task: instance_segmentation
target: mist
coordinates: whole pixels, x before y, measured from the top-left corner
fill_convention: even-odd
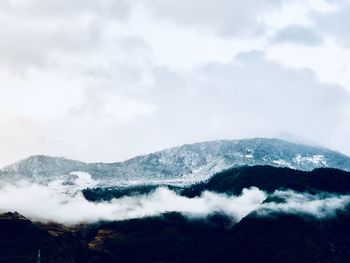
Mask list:
[[[75,193],[60,191],[53,187],[30,183],[22,181],[16,184],[9,184],[0,188],[0,212],[17,212],[34,221],[47,222],[55,222],[70,225],[81,223],[92,223],[100,221],[114,221],[155,216],[170,212],[177,212],[189,218],[204,218],[214,213],[226,214],[234,222],[238,222],[250,213],[257,210],[257,216],[267,216],[273,213],[289,213],[303,215],[307,214],[321,219],[336,215],[337,211],[345,208],[350,201],[350,195],[337,195],[322,193],[315,195],[290,191],[279,191],[269,194],[255,187],[243,189],[240,195],[229,195],[206,191],[197,197],[191,198],[185,197],[165,187],[160,187],[148,194],[133,196],[127,196],[102,202],[91,202],[86,200],[81,191]],[[269,202],[267,198],[273,198]]]
[[[311,194],[307,193],[301,193],[290,190],[284,191],[276,190],[269,198],[277,198],[280,202],[267,202],[260,206],[257,213],[261,216],[265,216],[272,213],[286,213],[304,215],[310,215],[315,217],[321,219],[327,218],[335,216],[337,211],[345,209],[350,202],[350,195],[341,195],[326,193]]]
[[[241,195],[237,196],[230,196],[209,192],[204,192],[201,196],[193,198],[189,198],[181,196],[167,188],[160,187],[150,194],[130,197],[127,196],[109,201],[96,203],[87,201],[80,191],[73,195],[57,191],[53,188],[46,186],[22,182],[15,185],[7,185],[0,190],[0,211],[16,211],[34,221],[51,221],[66,224],[87,223],[91,223],[103,220],[111,221],[114,220],[121,220],[159,215],[168,212],[178,212],[189,217],[205,217],[209,214],[216,212],[227,214],[236,222],[258,207],[266,199],[266,194],[262,191],[256,188],[244,189]]]

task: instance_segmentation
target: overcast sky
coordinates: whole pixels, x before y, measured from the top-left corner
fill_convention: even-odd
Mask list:
[[[34,154],[44,154],[88,161],[112,162],[177,145],[208,140],[259,137],[277,137],[283,134],[291,134],[350,155],[350,2],[345,0],[143,0],[0,0],[0,167]]]

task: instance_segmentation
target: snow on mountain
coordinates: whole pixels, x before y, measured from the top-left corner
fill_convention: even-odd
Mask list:
[[[90,182],[94,185],[100,184],[105,185],[138,184],[143,182],[152,183],[189,183],[206,179],[212,175],[223,170],[234,166],[251,165],[268,165],[280,167],[287,167],[302,170],[310,170],[321,167],[330,167],[350,171],[350,157],[324,148],[297,144],[277,139],[271,139],[255,138],[257,139],[233,140],[221,140],[185,145],[133,158],[124,162],[112,163],[87,163],[61,158],[42,156],[33,156],[0,170],[0,179],[7,180],[14,180],[25,179],[47,184],[54,182],[67,185],[71,184],[79,188],[81,184],[91,188]],[[78,171],[81,174],[73,173]]]
[[[57,192],[68,194],[74,194],[81,190],[89,188],[93,188],[98,185],[98,182],[93,179],[92,179],[91,175],[85,172],[77,171],[73,172],[69,174],[64,176],[60,176],[60,178],[49,182],[48,185],[49,187]]]

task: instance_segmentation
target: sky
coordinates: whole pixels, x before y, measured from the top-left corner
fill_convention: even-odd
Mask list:
[[[219,139],[235,139],[257,137],[279,137],[283,134],[288,134],[350,155],[350,29],[350,0],[198,0],[77,0],[73,1],[53,0],[1,0],[0,8],[0,167],[32,155],[41,154],[65,157],[90,162],[112,162],[182,144]]]

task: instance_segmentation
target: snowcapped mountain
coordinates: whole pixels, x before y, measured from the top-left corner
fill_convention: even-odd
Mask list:
[[[110,163],[87,163],[61,158],[42,156],[33,156],[4,168],[0,170],[0,180],[18,180],[24,178],[46,184],[59,180],[64,184],[76,184],[82,181],[80,175],[84,174],[84,181],[86,185],[99,183],[105,185],[134,184],[145,182],[151,183],[164,182],[170,183],[199,181],[207,178],[216,173],[233,166],[252,165],[269,165],[279,167],[287,167],[302,170],[310,170],[321,167],[330,167],[350,171],[350,157],[324,148],[297,144],[277,139],[271,139],[255,138],[257,139],[233,140],[221,140],[185,145],[133,158],[124,162]]]

